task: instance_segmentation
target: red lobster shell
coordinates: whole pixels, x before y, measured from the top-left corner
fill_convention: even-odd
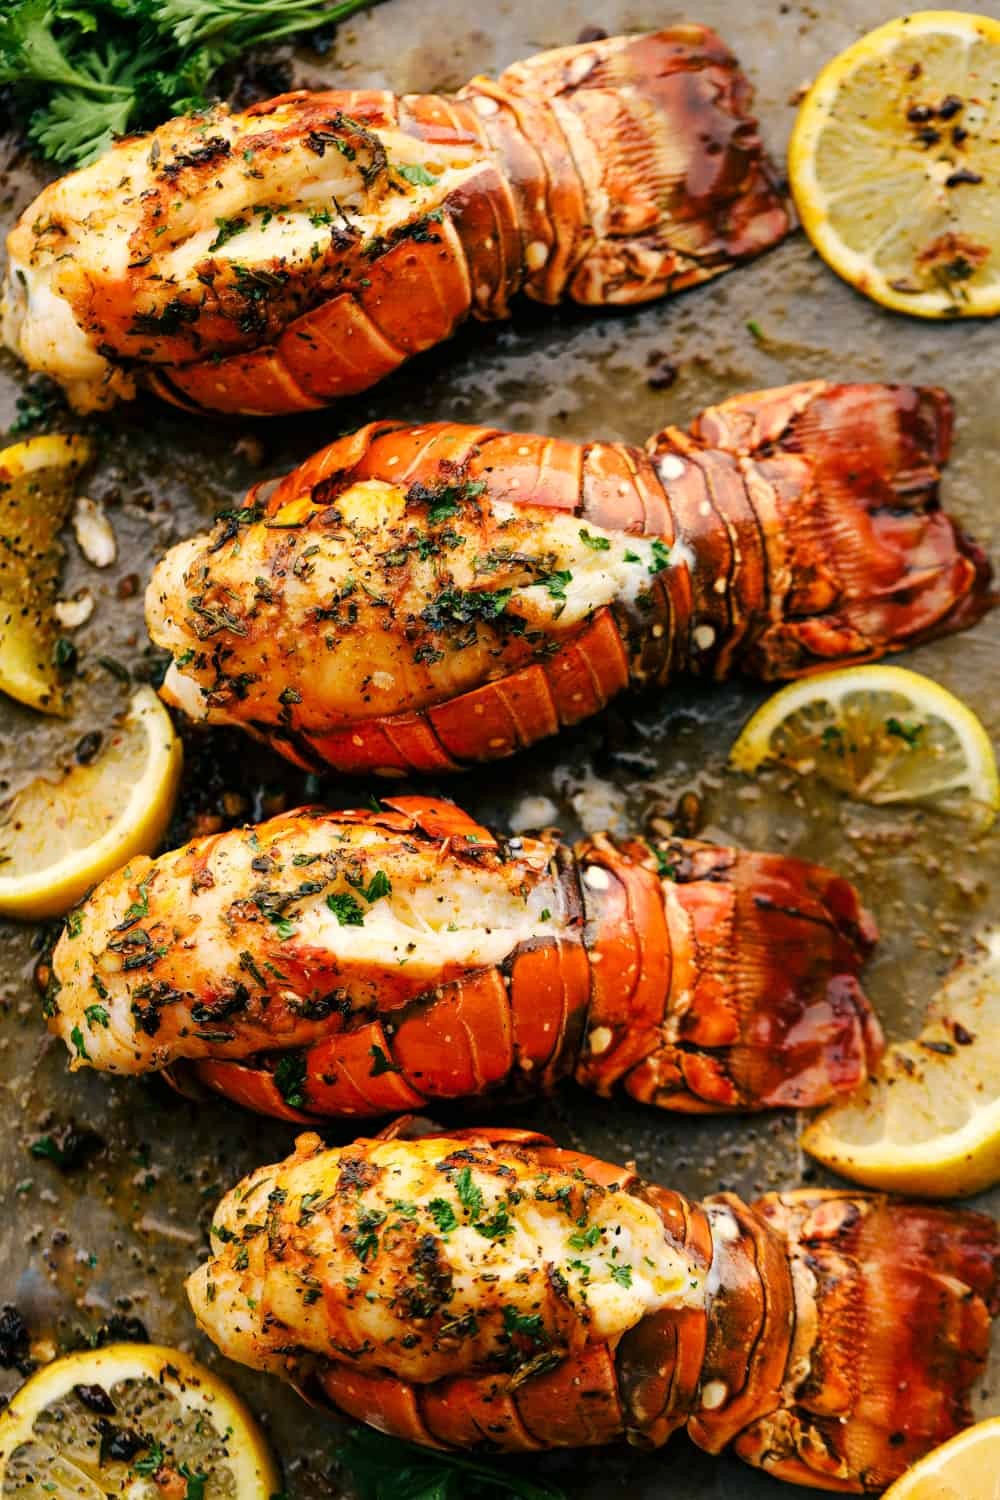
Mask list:
[[[86,1062],[109,1071],[138,1072],[169,1066],[180,1086],[192,1079],[258,1111],[293,1120],[382,1114],[513,1086],[538,1092],[567,1076],[605,1096],[616,1089],[668,1110],[706,1112],[817,1105],[858,1084],[879,1058],[883,1038],[857,978],[877,934],[852,885],[822,868],[787,856],[754,853],[685,840],[588,839],[571,850],[551,835],[502,841],[450,803],[412,797],[391,799],[380,813],[301,810],[252,828],[210,836],[154,861],[138,859],[100,885],[56,947],[50,1023],[81,1060],[74,1036],[85,1036]],[[92,1022],[95,988],[109,1025]]]
[[[189,1296],[205,1331],[231,1356],[287,1376],[310,1396],[390,1433],[433,1447],[519,1451],[627,1440],[657,1447],[681,1426],[709,1453],[726,1447],[778,1478],[838,1492],[880,1491],[926,1451],[971,1421],[968,1398],[985,1365],[1000,1273],[1000,1236],[987,1215],[890,1200],[879,1194],[814,1190],[769,1194],[751,1207],[729,1193],[698,1203],[588,1155],[555,1147],[547,1137],[513,1129],[472,1129],[408,1141],[364,1140],[329,1151],[314,1134],[300,1137],[294,1156],[247,1179],[217,1210],[212,1258],[188,1280]],[[635,1228],[653,1225],[644,1275],[673,1277],[674,1289],[608,1332],[598,1330],[597,1276],[636,1250]],[[537,1258],[518,1274],[504,1263],[535,1241]],[[468,1225],[488,1196],[493,1222]],[[307,1318],[301,1287],[308,1287],[316,1310]],[[459,1168],[466,1192],[453,1197]],[[396,1330],[409,1329],[403,1350]],[[404,1120],[389,1135],[411,1130]]]
[[[518,292],[550,304],[568,298],[592,305],[641,302],[702,282],[773,245],[789,230],[789,216],[748,111],[750,87],[720,39],[704,26],[681,24],[654,34],[611,38],[542,54],[508,69],[496,82],[479,76],[456,96],[396,95],[374,90],[285,94],[234,116],[224,109],[170,122],[152,135],[123,141],[96,163],[44,190],[11,233],[7,293],[8,338],[29,362],[64,381],[76,403],[88,408],[134,393],[137,370],[163,396],[182,405],[261,414],[312,409],[376,383],[410,356],[447,338],[465,318],[501,319]],[[74,338],[47,338],[23,289],[41,280],[65,308]]]
[[[193,538],[172,550],[154,572],[147,596],[149,633],[175,656],[163,693],[196,717],[242,724],[303,766],[386,774],[447,771],[509,754],[595,713],[629,685],[661,687],[685,671],[720,678],[742,671],[768,678],[793,677],[840,663],[862,662],[972,623],[991,605],[984,554],[937,507],[938,468],[949,452],[952,405],[939,389],[814,382],[731,399],[700,414],[688,432],[667,428],[640,450],[617,444],[580,444],[477,427],[375,423],[328,446],[272,488],[260,488],[209,537]]]

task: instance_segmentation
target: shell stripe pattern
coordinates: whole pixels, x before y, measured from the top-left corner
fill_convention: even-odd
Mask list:
[[[820,1104],[861,1082],[882,1052],[882,1035],[858,979],[877,932],[849,882],[802,860],[678,839],[589,839],[571,849],[551,835],[501,840],[449,802],[399,796],[377,813],[300,810],[255,827],[202,838],[155,861],[137,859],[99,886],[55,948],[48,1010],[77,1063],[123,1073],[168,1068],[179,1087],[200,1083],[260,1111],[293,1120],[387,1113],[510,1086],[538,1093],[567,1075],[604,1096],[619,1087],[643,1102],[678,1111],[725,1111]],[[103,997],[100,1026],[93,1023],[95,993]],[[86,1035],[86,1060],[75,1046],[74,1036]]]
[[[247,1179],[216,1211],[212,1258],[189,1280],[189,1295],[203,1328],[230,1356],[286,1376],[309,1396],[392,1434],[432,1447],[525,1451],[627,1440],[658,1447],[680,1426],[709,1453],[726,1447],[780,1479],[844,1494],[882,1490],[921,1455],[971,1421],[969,1394],[985,1368],[1000,1273],[1000,1236],[988,1215],[857,1192],[808,1189],[766,1195],[751,1207],[727,1192],[700,1203],[529,1131],[485,1127],[432,1136],[404,1119],[387,1133],[422,1137],[387,1150],[383,1138],[328,1150],[315,1134],[300,1137],[294,1156]],[[646,1309],[632,1302],[607,1327],[608,1290],[598,1258],[634,1253],[638,1226],[653,1224],[659,1241],[643,1274],[662,1289]],[[470,1279],[466,1257],[478,1231],[462,1223],[485,1193],[502,1195],[502,1246],[470,1252],[493,1271]],[[519,1236],[530,1222],[540,1261],[518,1274],[503,1257],[524,1252]],[[425,1175],[407,1202],[392,1204],[392,1184],[421,1163]],[[451,1191],[460,1168],[467,1188],[461,1203],[427,1195]],[[358,1268],[346,1288],[326,1258]],[[384,1326],[385,1340],[359,1339],[362,1327]],[[419,1318],[396,1323],[402,1307],[420,1306]],[[251,1313],[231,1316],[252,1292]],[[401,1351],[395,1330],[412,1329]]]
[[[150,632],[175,655],[164,689],[167,699],[202,717],[240,723],[302,766],[391,775],[445,772],[512,753],[596,713],[628,686],[664,686],[681,672],[721,678],[740,671],[768,679],[793,677],[841,663],[863,662],[972,623],[992,604],[986,557],[938,507],[938,478],[950,446],[951,403],[939,389],[812,382],[734,398],[702,413],[687,432],[668,427],[642,450],[611,442],[590,444],[441,423],[410,427],[379,421],[333,443],[281,480],[252,490],[238,519],[169,553],[155,572],[146,601]],[[463,566],[517,526],[517,554],[544,581],[546,530],[573,517],[586,524],[568,532],[633,560],[646,583],[636,598],[621,585],[568,626],[556,611],[526,632],[507,609],[488,614],[497,573],[471,571],[461,599],[479,606],[476,673],[467,635],[448,620],[427,624]],[[389,684],[373,698],[370,686],[324,698],[319,679],[332,682],[361,637],[394,654],[373,680]],[[294,587],[316,549],[350,579],[350,617],[316,591]],[[364,560],[341,508],[364,493],[371,507]],[[453,504],[454,519],[433,525],[440,495],[476,496]],[[632,538],[654,549],[650,567],[627,549]],[[417,552],[435,557],[433,582],[420,573]],[[230,538],[253,563],[228,557]],[[190,614],[191,596],[212,607]]]

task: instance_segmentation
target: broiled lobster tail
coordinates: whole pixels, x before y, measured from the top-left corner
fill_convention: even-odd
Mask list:
[[[594,305],[645,301],[706,280],[782,239],[790,220],[748,109],[751,91],[735,60],[711,30],[682,24],[655,34],[606,39],[549,52],[508,69],[496,82],[480,76],[454,97],[361,91],[286,94],[234,115],[222,108],[120,143],[100,161],[45,189],[10,236],[4,337],[29,363],[62,381],[77,404],[88,409],[134,393],[137,371],[161,394],[183,405],[263,414],[314,408],[374,384],[413,354],[446,339],[467,316],[502,318],[517,292],[550,304],[566,298]]]
[[[970,1421],[968,1394],[984,1368],[1000,1270],[1000,1236],[986,1215],[891,1201],[881,1195],[811,1190],[767,1195],[751,1208],[728,1193],[697,1203],[592,1157],[560,1148],[530,1131],[483,1129],[412,1139],[362,1140],[332,1151],[307,1134],[286,1162],[258,1170],[220,1203],[212,1232],[212,1257],[188,1281],[189,1296],[202,1327],[229,1357],[284,1375],[311,1397],[393,1434],[432,1446],[516,1451],[627,1440],[657,1447],[681,1426],[710,1453],[731,1445],[741,1457],[785,1480],[841,1492],[879,1491],[920,1455]]]
[[[512,1086],[538,1091],[567,1076],[604,1095],[619,1087],[637,1099],[677,1111],[706,1112],[817,1105],[859,1083],[881,1055],[882,1035],[857,979],[876,932],[853,887],[827,870],[796,859],[679,840],[587,840],[571,850],[552,835],[502,841],[450,803],[397,797],[380,812],[299,811],[256,827],[203,838],[155,861],[140,858],[99,886],[54,951],[51,1023],[82,1062],[117,1073],[169,1068],[179,1087],[199,1082],[259,1111],[306,1123],[325,1116],[378,1115]]]
[[[629,685],[663,685],[684,671],[721,678],[742,670],[767,678],[795,676],[842,662],[863,662],[975,621],[991,604],[986,558],[937,507],[938,466],[948,457],[951,401],[938,389],[815,382],[735,398],[700,414],[688,432],[668,427],[641,449],[502,433],[485,427],[375,423],[333,443],[274,486],[259,487],[211,533],[176,546],[158,566],[147,594],[147,618],[153,639],[174,654],[163,692],[195,718],[240,723],[304,766],[384,773],[449,770],[511,753],[595,712]]]

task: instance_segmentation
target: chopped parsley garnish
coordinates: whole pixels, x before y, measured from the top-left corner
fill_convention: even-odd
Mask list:
[[[478,1218],[481,1212],[483,1204],[483,1193],[473,1180],[470,1168],[466,1166],[459,1171],[455,1179],[455,1189],[460,1202],[472,1218]]]
[[[335,916],[340,925],[351,926],[361,926],[364,922],[364,911],[354,896],[343,892],[327,894],[326,903],[328,908]]]
[[[617,1283],[626,1288],[632,1287],[632,1266],[623,1264],[621,1265],[614,1265],[610,1267],[610,1272],[612,1279]]]
[[[541,1314],[522,1314],[514,1307],[508,1305],[503,1307],[503,1317],[504,1331],[508,1336],[519,1335],[528,1337],[537,1342],[548,1341]]]
[[[145,1476],[151,1476],[155,1474],[163,1467],[166,1455],[161,1443],[158,1439],[151,1443],[149,1453],[143,1458],[136,1461],[133,1465],[134,1470],[139,1474]]]
[[[568,1243],[571,1248],[578,1250],[592,1248],[599,1242],[602,1232],[599,1226],[592,1225],[583,1230],[578,1230],[568,1238]]]
[[[303,1052],[293,1051],[284,1054],[279,1060],[274,1071],[274,1081],[286,1104],[291,1108],[300,1109],[305,1103],[303,1090],[306,1077],[306,1061]]]
[[[476,1231],[485,1238],[492,1240],[501,1240],[514,1230],[506,1204],[500,1203],[490,1219],[477,1221],[473,1226]]]
[[[357,1224],[357,1231],[351,1243],[351,1247],[358,1259],[363,1263],[378,1251],[378,1240],[377,1231],[386,1218],[386,1214],[384,1210],[368,1209],[360,1212]]]
[[[886,721],[885,727],[889,734],[901,739],[911,748],[916,748],[925,727],[923,724],[905,724],[895,717],[889,717]]]
[[[597,536],[587,531],[586,528],[581,528],[579,532],[579,536],[586,546],[595,551],[606,551],[610,550],[611,544],[610,540],[604,537]]]
[[[81,1059],[90,1061],[82,1032],[79,1026],[75,1025],[72,1029],[70,1034],[71,1040],[75,1048],[76,1056]]]
[[[670,564],[671,558],[670,548],[660,539],[656,537],[651,544],[653,559],[648,570],[650,574],[655,575],[667,568]]]
[[[466,626],[480,620],[488,622],[495,620],[502,615],[513,593],[511,588],[494,591],[482,591],[447,588],[441,591],[435,600],[424,608],[421,618],[436,632],[445,632],[458,626]]]
[[[390,879],[383,870],[377,870],[366,888],[360,876],[352,877],[349,873],[346,878],[349,884],[362,895],[369,904],[391,894],[392,888]]]
[[[419,164],[399,163],[393,163],[393,170],[399,176],[412,185],[421,186],[433,186],[436,181],[436,177]]]
[[[90,1027],[97,1025],[107,1029],[109,1025],[109,1015],[107,1010],[103,1005],[95,1003],[85,1007],[84,1015]]]
[[[233,238],[247,229],[248,225],[245,221],[239,218],[216,218],[217,234],[207,248],[210,253],[220,248]]]
[[[181,1462],[178,1468],[180,1475],[187,1481],[186,1494],[186,1500],[204,1500],[205,1490],[209,1475],[203,1472],[192,1470],[185,1462]]]
[[[428,1203],[427,1210],[439,1230],[444,1234],[458,1226],[458,1220],[451,1205],[447,1200],[440,1198],[435,1198]]]
[[[566,598],[566,587],[572,580],[572,572],[568,570],[557,570],[541,577],[537,580],[538,584],[544,587],[551,598],[564,602]]]

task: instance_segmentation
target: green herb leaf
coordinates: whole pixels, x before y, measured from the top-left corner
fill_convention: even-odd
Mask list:
[[[351,1428],[337,1450],[337,1457],[362,1500],[492,1500],[506,1496],[521,1500],[566,1500],[565,1492],[553,1485],[526,1479],[516,1470],[462,1455],[424,1449],[389,1437],[370,1428]]]
[[[610,550],[611,544],[610,540],[604,537],[595,536],[582,527],[579,532],[579,536],[590,549],[596,551],[605,551]]]
[[[209,252],[220,248],[248,228],[247,222],[239,218],[216,218],[217,234],[207,248]]]
[[[423,186],[433,186],[436,182],[436,177],[419,164],[393,163],[393,169],[396,174],[412,185]]]
[[[358,901],[352,896],[346,893],[329,893],[326,898],[327,907],[336,917],[339,924],[347,926],[359,926],[364,924],[364,912]]]
[[[441,1232],[445,1233],[457,1227],[458,1221],[451,1204],[447,1200],[440,1198],[434,1198],[427,1205],[428,1212]]]
[[[282,1055],[274,1070],[274,1081],[286,1104],[291,1108],[300,1109],[304,1107],[304,1099],[303,1088],[306,1076],[306,1062],[303,1052],[293,1051]]]
[[[134,0],[10,0],[0,8],[0,85],[9,85],[32,142],[48,159],[78,166],[101,154],[119,135],[156,125],[168,117],[201,108],[211,101],[213,76],[227,61],[288,36],[333,26],[379,0],[269,0]],[[231,220],[223,220],[213,249],[237,232]]]
[[[916,748],[925,727],[923,724],[913,723],[905,724],[896,717],[889,717],[886,721],[886,729],[889,734],[902,740],[911,748]]]
[[[459,1200],[470,1216],[475,1219],[480,1215],[483,1203],[482,1191],[473,1180],[470,1167],[465,1166],[457,1174],[455,1180],[455,1187]]]

